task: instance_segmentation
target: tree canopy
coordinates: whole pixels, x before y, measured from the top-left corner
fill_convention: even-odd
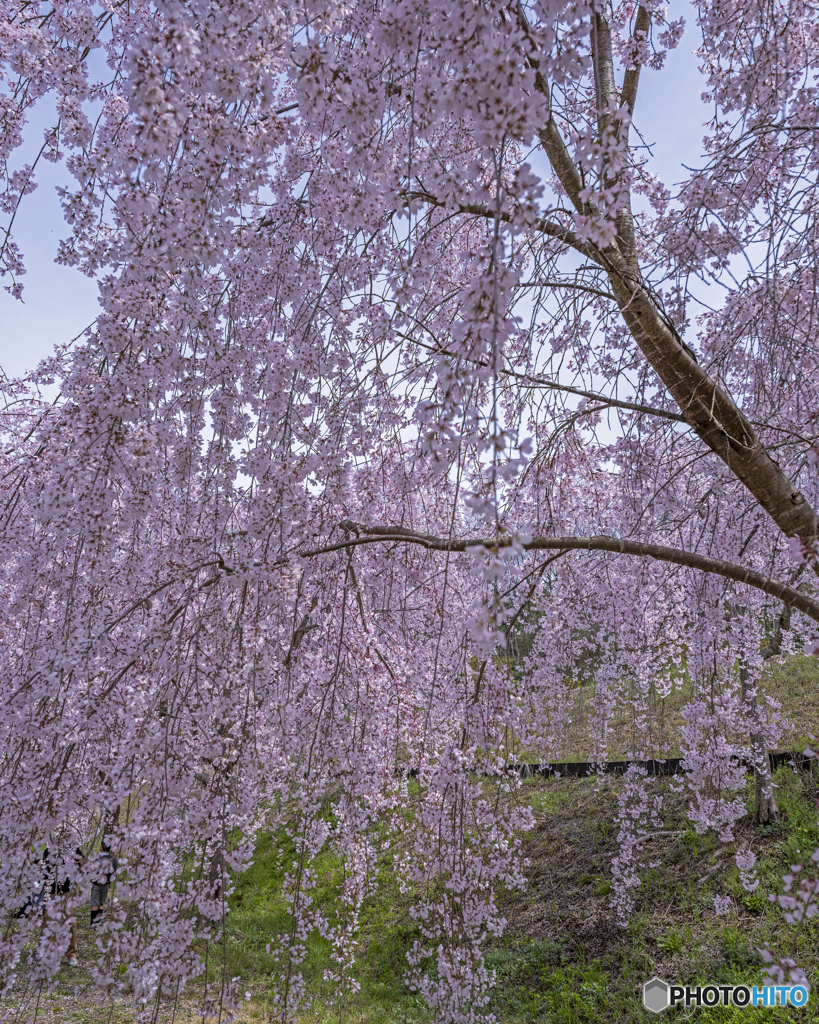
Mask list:
[[[521,881],[518,830],[530,819],[511,799],[488,803],[482,769],[507,793],[516,785],[500,771],[521,750],[558,759],[573,665],[594,639],[595,720],[590,758],[606,759],[613,709],[634,709],[636,758],[651,752],[649,692],[687,673],[699,689],[685,716],[692,821],[727,835],[741,814],[739,763],[777,741],[777,710],[759,705],[754,687],[766,653],[817,647],[817,414],[819,410],[816,97],[819,42],[816,4],[701,0],[685,10],[713,117],[704,127],[703,159],[677,182],[659,180],[640,128],[641,68],[660,71],[686,26],[660,3],[382,0],[293,5],[265,0],[4,0],[2,47],[2,273],[13,294],[25,297],[13,222],[21,202],[34,203],[39,160],[64,162],[75,184],[61,194],[66,223],[58,260],[99,281],[101,312],[92,328],[23,378],[4,383],[0,641],[0,907],[18,908],[37,874],[29,849],[44,838],[65,851],[87,836],[109,834],[127,866],[98,984],[146,1002],[198,977],[204,962],[195,938],[215,939],[223,927],[231,873],[248,864],[259,829],[282,829],[296,846],[288,877],[292,929],[270,939],[282,954],[280,1013],[288,1020],[304,995],[298,967],[311,929],[332,940],[341,986],[355,957],[353,924],[379,851],[375,821],[402,828],[410,766],[423,786],[410,855],[398,867],[408,885],[435,878],[416,908],[423,938],[410,953],[406,976],[443,1021],[478,1021],[489,984],[481,945],[503,927],[492,893]],[[329,844],[345,862],[349,921],[329,921],[311,900],[310,857]],[[32,165],[14,163],[33,107],[53,102],[56,119]],[[46,982],[58,968],[67,923],[46,934],[29,969]],[[616,889],[618,911],[626,915],[637,864],[636,841],[625,836]],[[498,654],[522,621],[536,636],[515,673]],[[34,922],[0,935],[0,961],[20,965]],[[329,819],[322,798],[331,780],[337,794]],[[624,800],[643,800],[636,775]]]

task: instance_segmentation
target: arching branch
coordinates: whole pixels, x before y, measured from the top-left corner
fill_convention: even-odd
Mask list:
[[[591,261],[605,268],[605,265],[596,246],[582,239],[558,222],[542,216],[534,222],[533,228],[538,232],[569,246]],[[498,219],[505,223],[513,223],[513,218],[507,210],[499,212],[484,204],[465,202],[457,205],[454,209],[459,213],[480,217],[486,220]],[[408,203],[415,198],[432,206],[444,209],[452,209],[451,205],[439,199],[424,189],[417,189],[404,195],[404,200]]]
[[[610,552],[640,557],[647,557],[718,575],[755,588],[800,611],[819,623],[819,602],[808,595],[752,569],[717,558],[666,546],[603,535],[586,537],[570,536],[536,537],[520,546],[526,550],[553,550],[564,551],[577,550]],[[367,525],[345,520],[342,526],[349,536],[344,541],[314,549],[300,552],[300,557],[307,558],[363,544],[401,542],[415,544],[434,551],[464,552],[474,548],[484,548],[491,551],[511,546],[514,538],[507,536],[490,538],[448,539],[391,525]]]

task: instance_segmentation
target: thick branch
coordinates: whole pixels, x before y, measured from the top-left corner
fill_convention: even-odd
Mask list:
[[[625,106],[631,116],[634,110],[639,82],[641,67],[639,63],[635,62],[634,66],[627,69],[624,76],[620,99],[621,106]],[[644,7],[639,6],[632,38],[638,44],[647,37],[650,27],[650,16]]]
[[[587,537],[538,537],[521,545],[526,550],[578,550],[610,552],[650,558],[718,575],[755,588],[800,611],[819,623],[819,602],[804,593],[744,566],[692,552],[660,545],[601,535]],[[422,533],[397,526],[359,524],[348,520],[343,524],[347,532],[357,534],[354,538],[320,548],[300,552],[300,557],[311,557],[367,543],[390,543],[401,542],[415,544],[430,550],[461,552],[474,548],[493,550],[511,546],[514,539],[508,536],[490,538],[450,539]]]
[[[621,253],[634,273],[639,273],[636,242],[630,195],[625,198],[622,206],[616,213],[617,245]],[[634,65],[626,70],[619,103],[627,109],[629,118],[617,121],[615,132],[618,142],[623,136],[628,143],[629,126],[636,100],[641,68],[640,62],[635,61]],[[633,38],[638,47],[642,39],[647,38],[650,29],[651,19],[646,9],[642,5],[638,9]]]
[[[595,262],[606,266],[611,286],[625,321],[635,341],[676,402],[684,417],[705,444],[719,457],[755,498],[786,536],[811,541],[819,534],[819,519],[816,512],[785,474],[760,441],[747,417],[694,358],[693,354],[661,313],[642,281],[637,262],[633,219],[629,205],[627,201],[617,214],[617,241],[601,253],[576,238],[562,239]],[[595,74],[601,108],[612,85],[608,75],[607,24],[595,14]],[[636,78],[628,84],[633,103],[637,83]],[[486,216],[489,212],[476,208],[472,211]]]
[[[528,20],[522,4],[519,0],[517,9],[518,23],[526,34],[532,46],[532,52],[527,59],[529,66],[535,70],[535,87],[547,100],[549,111],[549,117],[545,127],[538,130],[538,135],[561,185],[577,211],[581,213],[586,211],[579,194],[583,187],[581,176],[570,155],[562,135],[554,119],[551,92],[547,81],[539,69],[539,62],[536,55],[537,45],[531,35]]]
[[[561,133],[553,116],[550,90],[547,81],[538,69],[535,78],[536,87],[549,101],[549,119],[544,128],[538,130],[538,137],[565,192],[578,212],[585,213],[585,205],[580,197],[583,184],[580,174],[571,157]]]
[[[618,250],[612,246],[604,254],[609,264],[609,278],[625,321],[634,339],[675,400],[686,420],[705,443],[746,487],[786,536],[798,536],[807,541],[815,537],[819,525],[815,511],[768,453],[745,415],[700,364],[696,362],[679,337],[662,316],[648,293]]]
[[[558,224],[542,219],[535,224],[536,230],[560,240],[607,270],[611,286],[625,321],[635,341],[670,393],[686,420],[702,440],[743,484],[787,537],[797,536],[810,543],[819,533],[819,519],[816,512],[781,469],[758,438],[748,418],[698,363],[688,347],[662,314],[643,283],[637,262],[633,219],[629,203],[625,202],[617,216],[617,241],[602,253]],[[611,87],[606,68],[598,65],[609,60],[604,36],[609,26],[595,16],[596,79],[600,84],[602,103]],[[496,212],[477,204],[463,204],[458,210],[492,219]],[[418,196],[435,205],[444,206],[429,195]],[[509,213],[500,213],[501,220],[512,221]]]
[[[616,104],[616,93],[610,25],[605,15],[600,11],[595,11],[592,16],[592,29],[591,38],[596,100],[598,117],[598,131],[601,136],[612,119],[612,111]]]
[[[534,228],[568,244],[591,260],[606,267],[613,292],[631,334],[679,407],[685,420],[705,443],[746,487],[787,537],[798,536],[809,542],[819,533],[819,520],[815,511],[772,458],[757,436],[751,423],[731,399],[696,361],[690,350],[662,315],[640,279],[635,259],[629,254],[624,255],[616,244],[602,253],[553,222],[540,219]],[[619,231],[621,244],[634,235],[630,209],[624,206]],[[493,219],[495,212],[478,204],[462,204],[458,211]],[[418,195],[432,205],[445,206],[429,194]],[[500,213],[501,220],[510,221],[509,213]]]
[[[533,226],[536,231],[566,244],[596,264],[603,265],[599,251],[596,247],[578,238],[574,233],[557,222],[544,218],[539,218]],[[512,216],[506,211],[497,212],[493,209],[482,204],[464,203],[458,205],[456,209],[458,213],[469,214],[482,217],[488,220],[494,220],[496,216],[505,223],[512,223]],[[432,206],[446,209],[448,205],[426,191],[417,191],[406,195],[407,201],[415,198],[420,199]]]

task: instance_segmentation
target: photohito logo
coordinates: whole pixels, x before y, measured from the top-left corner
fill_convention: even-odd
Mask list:
[[[659,1013],[669,1007],[707,1007],[724,1006],[747,1007],[804,1006],[808,1001],[809,989],[802,985],[777,985],[761,986],[723,985],[683,986],[670,984],[655,976],[643,984],[643,1002],[646,1009],[654,1013]]]

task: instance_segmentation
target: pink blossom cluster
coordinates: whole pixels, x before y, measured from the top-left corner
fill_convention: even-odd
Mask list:
[[[662,823],[659,815],[662,799],[659,795],[650,796],[647,790],[647,770],[633,763],[627,770],[622,788],[618,794],[618,809],[616,820],[619,827],[617,836],[618,851],[612,862],[613,895],[611,901],[621,927],[626,925],[634,907],[634,889],[641,885],[639,872],[644,860],[644,841],[650,828],[659,828]]]

